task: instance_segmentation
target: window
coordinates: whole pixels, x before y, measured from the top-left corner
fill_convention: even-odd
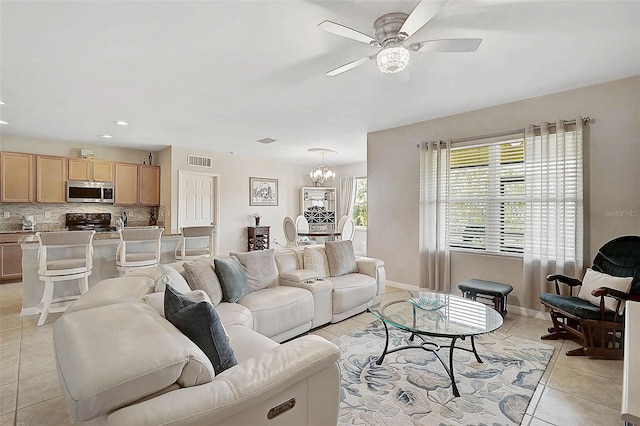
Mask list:
[[[355,196],[353,216],[354,221],[356,226],[361,227],[367,227],[367,177],[360,177],[355,179]]]
[[[450,159],[448,205],[449,246],[453,249],[471,250],[503,254],[523,254],[524,244],[525,183],[524,148],[523,137],[491,144],[467,146],[450,149]]]

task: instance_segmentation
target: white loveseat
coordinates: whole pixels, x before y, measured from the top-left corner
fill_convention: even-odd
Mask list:
[[[125,276],[100,282],[81,297],[54,324],[54,345],[59,381],[69,411],[75,422],[90,424],[141,425],[177,424],[184,425],[274,425],[337,424],[340,388],[339,353],[337,346],[318,336],[309,335],[281,344],[253,330],[254,322],[238,304],[219,304],[216,308],[224,325],[238,364],[216,375],[208,358],[196,345],[164,318],[162,305],[163,293],[157,293],[154,279],[142,276]],[[202,291],[194,291],[187,296],[208,300],[208,296]]]

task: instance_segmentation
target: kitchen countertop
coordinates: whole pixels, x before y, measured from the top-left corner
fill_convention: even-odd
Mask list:
[[[32,243],[36,244],[37,240],[34,232],[22,231],[18,231],[14,232],[7,232],[11,234],[19,233],[25,235],[21,235],[18,242],[22,244],[28,244]],[[107,240],[119,240],[119,234],[116,230],[111,232],[97,232],[94,236],[94,241]],[[161,237],[172,237],[179,236],[182,234],[171,234],[164,232]],[[52,232],[50,231],[41,231],[44,232]],[[73,231],[67,231],[70,232],[75,232]],[[5,232],[2,232],[3,235]]]

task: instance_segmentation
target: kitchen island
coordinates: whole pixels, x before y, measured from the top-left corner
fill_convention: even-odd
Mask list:
[[[44,289],[44,282],[39,280],[37,266],[37,254],[39,245],[35,235],[26,235],[21,239],[22,257],[22,316],[39,314],[37,306],[40,302]],[[93,242],[93,265],[92,274],[89,278],[89,289],[103,279],[119,277],[115,262],[116,252],[120,240],[117,232],[96,233]],[[168,235],[164,234],[161,239],[161,264],[168,263],[175,261],[175,250],[181,238],[180,234]],[[54,290],[54,298],[69,295],[78,294],[79,290],[77,279],[75,280],[56,282]]]

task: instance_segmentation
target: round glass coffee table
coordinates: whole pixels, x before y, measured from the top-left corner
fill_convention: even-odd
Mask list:
[[[386,340],[383,352],[376,362],[379,366],[387,354],[406,349],[419,348],[434,353],[443,366],[451,379],[453,393],[456,397],[460,397],[456,384],[454,375],[453,360],[454,349],[472,352],[478,362],[482,361],[475,348],[474,336],[491,332],[499,328],[503,322],[502,316],[492,308],[479,302],[450,294],[430,292],[404,291],[381,294],[375,298],[369,310],[373,315],[381,320],[385,328]],[[389,326],[411,333],[408,341],[413,342],[416,335],[421,341],[416,343],[389,349]],[[442,348],[449,348],[449,361],[448,366],[437,352]],[[464,340],[470,336],[471,344],[471,349],[454,345],[458,339]],[[451,339],[451,343],[447,345],[440,345],[428,337]]]

